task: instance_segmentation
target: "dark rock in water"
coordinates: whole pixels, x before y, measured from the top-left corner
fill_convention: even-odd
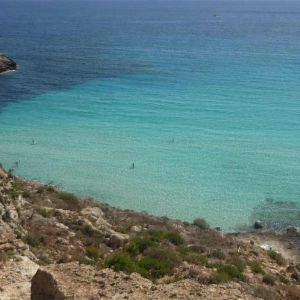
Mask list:
[[[6,71],[12,70],[16,70],[17,66],[17,65],[14,61],[7,57],[1,54],[0,55],[0,73],[2,73]]]
[[[262,229],[263,227],[263,225],[261,221],[255,221],[254,225],[252,226],[256,229]]]
[[[276,200],[268,198],[264,201],[255,207],[254,207],[250,217],[251,224],[254,224],[257,220],[261,221],[265,230],[269,230],[278,232],[285,233],[288,227],[300,227],[300,208],[297,202],[290,201],[286,201]]]

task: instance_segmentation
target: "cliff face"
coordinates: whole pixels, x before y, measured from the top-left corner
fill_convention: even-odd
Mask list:
[[[300,279],[300,267],[296,258],[285,257],[274,251],[267,251],[261,248],[252,235],[250,240],[247,235],[228,235],[208,227],[204,220],[199,219],[192,224],[163,217],[157,217],[142,213],[114,208],[106,204],[88,199],[79,199],[75,195],[61,191],[54,186],[24,180],[16,177],[0,168],[0,299],[35,299],[39,300],[54,299],[199,299],[211,300],[240,299],[295,300],[300,299],[300,291],[297,285]]]
[[[0,55],[0,73],[1,73],[11,70],[16,70],[17,66],[15,62],[11,59],[1,54]]]

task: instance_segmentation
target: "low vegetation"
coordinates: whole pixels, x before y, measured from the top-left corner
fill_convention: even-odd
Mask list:
[[[263,282],[268,285],[274,285],[276,280],[274,276],[270,274],[265,274],[263,278]]]
[[[245,279],[245,275],[244,275],[242,270],[239,269],[236,265],[228,264],[219,264],[217,267],[217,272],[212,275],[209,279],[209,282],[215,284],[223,282],[231,281],[232,280],[239,280],[244,281]]]
[[[73,210],[78,210],[80,207],[80,202],[78,197],[72,193],[62,191],[58,191],[60,192],[57,192],[57,197],[62,200],[63,200],[68,209]]]
[[[113,269],[116,271],[122,271],[130,273],[136,271],[136,264],[132,259],[132,258],[128,253],[120,252],[116,252],[111,255],[105,260],[105,266]]]
[[[285,264],[285,260],[282,255],[274,250],[271,249],[267,251],[268,256],[275,261],[279,265],[283,265]]]
[[[134,272],[134,271],[139,273],[143,276],[148,278],[155,279],[162,277],[167,274],[170,274],[177,264],[178,266],[180,254],[176,251],[176,247],[184,244],[184,240],[178,233],[161,230],[149,230],[140,237],[133,238],[128,244],[124,246],[122,250],[109,256],[105,261],[105,265],[112,268],[117,271]]]
[[[209,229],[209,225],[205,219],[201,218],[198,218],[194,220],[193,223],[196,226],[201,229],[206,230],[204,229]]]
[[[268,286],[259,285],[255,287],[253,293],[254,296],[260,299],[269,300],[283,300],[283,298],[279,295],[277,293],[273,288]],[[287,298],[291,300],[293,299]]]
[[[28,233],[25,237],[24,241],[29,245],[32,247],[37,247],[44,243],[45,241],[45,240],[44,236],[38,235],[40,234],[32,233]]]
[[[264,275],[265,273],[260,262],[258,261],[254,261],[252,262],[251,262],[250,266],[253,273],[260,274]]]
[[[50,216],[49,211],[45,208],[41,207],[37,207],[39,208],[36,208],[36,212],[45,218],[48,218]]]
[[[86,255],[91,259],[95,260],[95,261],[99,259],[101,254],[98,248],[97,248],[93,246],[90,246],[86,248]]]

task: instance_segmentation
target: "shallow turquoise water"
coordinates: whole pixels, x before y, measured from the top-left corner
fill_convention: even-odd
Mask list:
[[[45,56],[54,60],[43,70],[36,70],[17,50],[13,50],[24,64],[17,73],[0,77],[0,99],[2,103],[0,115],[0,159],[7,168],[20,159],[17,174],[57,184],[70,191],[94,197],[119,207],[136,209],[187,220],[202,216],[214,225],[229,229],[248,222],[253,209],[267,198],[271,198],[300,203],[300,70],[300,39],[297,29],[300,24],[300,7],[296,2],[278,3],[243,2],[244,6],[228,1],[223,7],[220,2],[190,2],[185,6],[181,1],[170,7],[170,2],[139,3],[128,1],[125,9],[119,1],[117,8],[122,13],[118,20],[108,13],[115,9],[115,4],[104,2],[105,14],[99,9],[82,28],[80,22],[88,16],[87,12],[98,7],[95,3],[81,12],[76,11],[82,18],[78,23],[82,36],[90,35],[91,41],[86,37],[84,45],[76,43],[71,38],[63,43],[64,50],[58,42],[69,34],[74,28],[72,24],[63,29],[48,42],[52,49],[43,48]],[[76,66],[74,75],[67,59],[61,56],[58,50],[67,55],[74,45],[90,53]],[[106,29],[107,36],[95,35],[95,27],[100,22]],[[46,29],[57,23],[43,9],[39,8],[50,20],[43,25]],[[53,76],[51,69],[60,57],[61,70]],[[33,50],[29,37],[25,42],[29,54]],[[88,62],[98,63],[100,57],[106,61],[94,68]],[[128,4],[141,13],[133,16]],[[41,34],[32,29],[37,41]],[[73,19],[72,10],[66,18]],[[32,26],[24,16],[27,26]],[[33,138],[37,145],[30,145]],[[134,161],[135,169],[129,168]]]

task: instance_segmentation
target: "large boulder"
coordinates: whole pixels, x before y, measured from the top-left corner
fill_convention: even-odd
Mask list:
[[[100,288],[98,282],[99,279],[95,280],[96,271],[92,266],[80,265],[77,263],[64,263],[66,264],[50,265],[43,268],[39,268],[38,270],[31,280],[31,300],[54,300],[77,299],[99,299],[94,297],[98,294]]]
[[[129,238],[130,237],[126,234],[123,234],[118,232],[114,232],[110,237],[108,243],[108,247],[109,245],[112,249],[116,249],[119,248],[124,245],[124,244],[128,242]]]
[[[35,275],[32,279],[31,292],[31,300],[51,299],[56,300],[64,300],[65,298],[65,294],[64,296],[63,290],[59,285],[58,281],[56,280],[55,275],[50,272],[46,270],[39,269]]]
[[[0,73],[5,72],[11,70],[16,70],[17,66],[17,64],[11,59],[1,54],[0,55]]]

